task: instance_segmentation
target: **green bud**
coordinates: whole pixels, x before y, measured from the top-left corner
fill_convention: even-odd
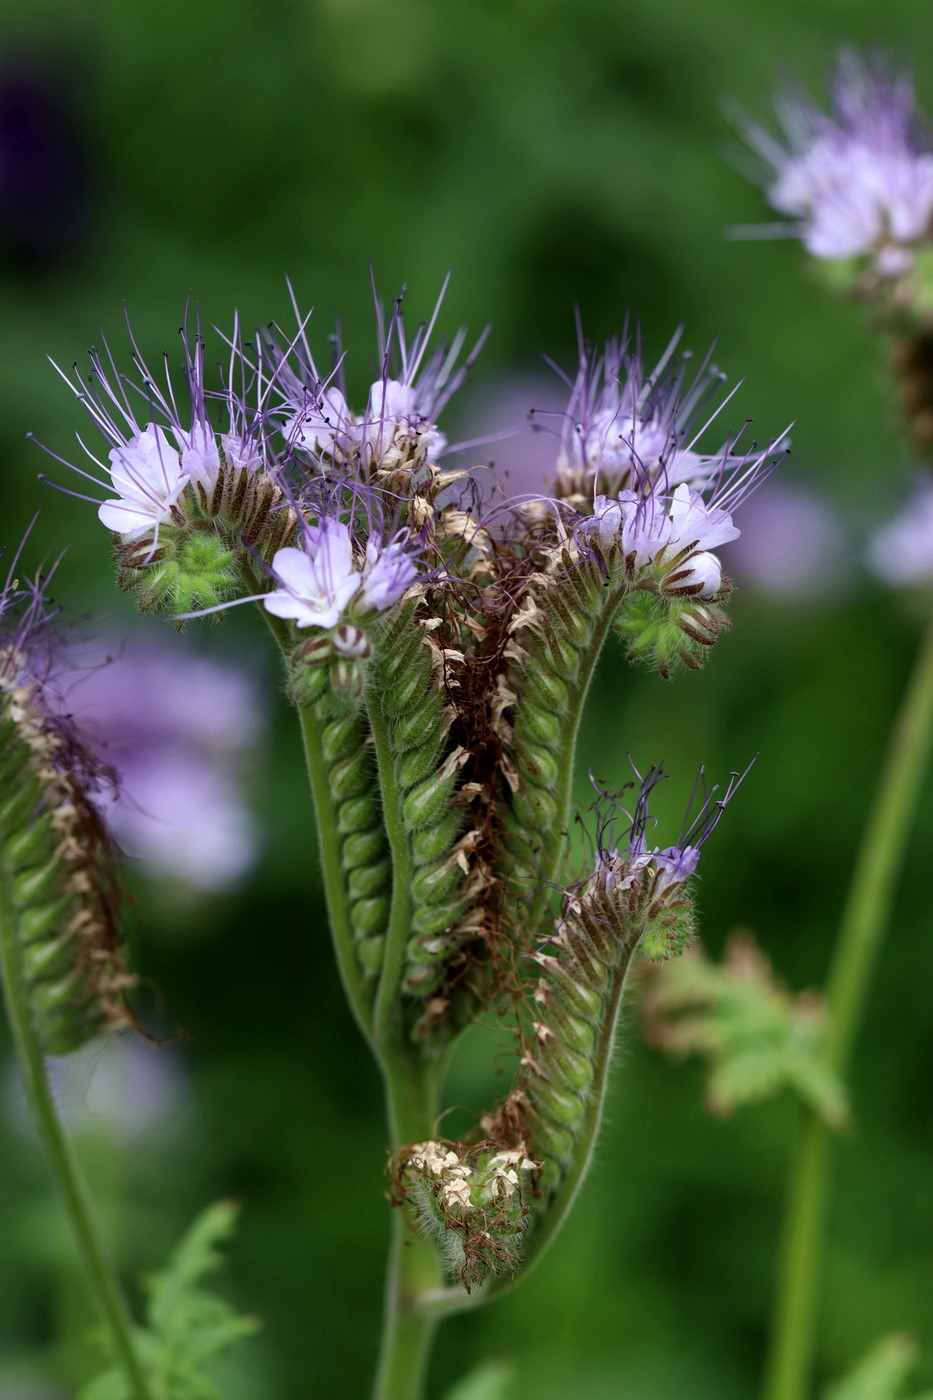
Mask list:
[[[322,753],[326,763],[333,764],[338,760],[358,751],[362,743],[362,732],[358,716],[354,713],[329,720],[323,727],[321,734]]]
[[[454,900],[439,904],[425,905],[415,910],[412,920],[412,926],[415,932],[424,935],[436,935],[450,930],[464,914],[468,906],[466,900]]]
[[[451,850],[461,830],[463,823],[462,809],[456,808],[445,812],[434,825],[427,825],[414,833],[411,839],[413,857],[416,864],[426,864]]]
[[[351,906],[351,920],[356,936],[363,937],[384,931],[388,922],[390,903],[388,898],[384,896],[358,900]]]
[[[537,788],[529,787],[512,795],[511,803],[514,813],[526,829],[544,832],[557,821],[557,801],[550,793]]]
[[[564,721],[562,716],[549,710],[526,705],[521,714],[520,719],[516,721],[516,728],[520,728],[522,736],[527,735],[534,742],[541,744],[550,744],[557,741],[564,727]]]
[[[234,556],[212,528],[176,534],[165,541],[166,552],[160,560],[134,570],[130,583],[137,585],[139,606],[142,611],[167,610],[176,613],[186,613],[217,606],[230,597],[238,586],[238,576]]]
[[[385,838],[381,825],[373,830],[361,830],[347,837],[342,848],[344,865],[348,869],[360,866],[370,866],[384,855]]]
[[[357,956],[365,974],[372,976],[378,975],[382,966],[385,940],[383,935],[361,939],[357,946]]]
[[[416,871],[412,883],[412,893],[418,902],[434,902],[448,894],[463,878],[463,871],[450,856],[422,867]]]
[[[443,708],[444,701],[440,692],[432,689],[410,713],[401,715],[396,719],[392,733],[392,743],[397,752],[404,753],[414,746],[422,744],[427,736],[438,724]]]
[[[429,735],[427,742],[420,746],[411,749],[396,760],[396,776],[399,788],[405,792],[436,771],[438,756],[444,737],[435,732]]]
[[[407,828],[414,829],[434,824],[446,811],[455,785],[456,771],[448,760],[440,769],[416,785],[403,800],[402,807],[403,820]]]
[[[569,701],[569,694],[567,685],[560,675],[540,664],[526,673],[524,680],[525,693],[522,699],[522,707],[537,704],[549,712],[565,712]]]
[[[341,804],[338,809],[337,829],[342,836],[363,832],[377,824],[379,817],[379,808],[378,799],[375,794],[370,793],[360,797],[351,799]]]
[[[351,900],[369,897],[382,892],[389,884],[391,877],[391,861],[387,858],[370,865],[358,867],[350,871],[348,881],[348,890]]]
[[[350,701],[357,701],[362,699],[365,689],[366,674],[365,665],[360,659],[339,656],[332,664],[330,670],[330,679],[334,693],[342,699]]]

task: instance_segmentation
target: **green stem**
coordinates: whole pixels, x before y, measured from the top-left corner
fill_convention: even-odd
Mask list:
[[[628,591],[628,585],[607,589],[607,596],[595,622],[592,634],[580,657],[579,668],[569,686],[570,696],[558,759],[558,772],[553,790],[557,803],[557,819],[542,840],[539,864],[537,893],[522,916],[528,927],[534,929],[543,919],[551,893],[551,886],[566,837],[574,773],[577,738],[589,688],[608,633],[617,614],[619,606]],[[517,721],[521,713],[521,701],[519,696]]]
[[[419,1232],[408,1206],[397,1206],[393,1211],[391,1244],[386,1285],[384,1327],[373,1400],[421,1400],[429,1356],[438,1318],[418,1305],[422,1295],[441,1291],[442,1272],[435,1244]],[[430,1139],[436,1131],[440,1089],[447,1064],[447,1056],[429,1062],[411,1054],[399,1054],[386,1064],[387,1107],[391,1140],[396,1146]]]
[[[325,899],[338,968],[348,1000],[361,1030],[379,1059],[372,1032],[369,998],[357,957],[350,915],[350,903],[343,868],[340,836],[337,825],[337,807],[330,789],[317,718],[312,708],[300,708],[299,714],[305,757],[315,812]]]
[[[860,848],[842,918],[829,979],[826,1059],[843,1078],[847,1071],[906,850],[906,842],[927,765],[933,731],[933,623],[931,619],[892,734],[888,753]],[[801,1132],[791,1168],[771,1346],[764,1391],[765,1400],[805,1400],[815,1340],[819,1270],[828,1191],[829,1129],[811,1110],[804,1110]]]
[[[74,1149],[59,1119],[47,1078],[44,1057],[33,1027],[28,1004],[28,991],[23,978],[13,904],[5,873],[0,882],[0,959],[8,1017],[23,1082],[45,1148],[51,1171],[62,1197],[75,1236],[86,1275],[110,1339],[113,1352],[124,1371],[135,1400],[151,1400],[150,1392],[135,1350],[132,1335],[132,1321],[99,1236]]]
[[[392,892],[389,922],[385,942],[382,967],[373,1013],[374,1036],[381,1046],[386,1046],[398,1030],[399,986],[412,929],[412,879],[413,871],[408,838],[401,814],[401,796],[395,778],[395,762],[385,717],[378,694],[369,698],[368,710],[376,754],[385,826],[392,859]],[[393,1142],[402,1142],[408,1139],[393,1137]]]

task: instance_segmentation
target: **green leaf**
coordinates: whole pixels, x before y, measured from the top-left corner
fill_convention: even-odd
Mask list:
[[[831,1125],[837,1126],[846,1120],[847,1108],[844,1087],[823,1056],[824,1007],[813,995],[791,996],[773,976],[769,964],[747,935],[736,935],[730,943],[725,962],[718,967],[696,951],[656,973],[644,1000],[645,1029],[651,1042],[672,1052],[701,1054],[709,1063],[708,1102],[713,1111],[726,1112],[789,1088]]]
[[[136,1333],[137,1350],[155,1400],[222,1400],[221,1394],[204,1369],[205,1365],[238,1341],[253,1333],[260,1324],[254,1318],[238,1315],[229,1303],[200,1286],[204,1277],[224,1263],[220,1248],[233,1234],[238,1207],[223,1200],[202,1212],[175,1250],[165,1270],[148,1278],[147,1326]],[[121,1370],[110,1369],[84,1387],[78,1400],[134,1400]]]

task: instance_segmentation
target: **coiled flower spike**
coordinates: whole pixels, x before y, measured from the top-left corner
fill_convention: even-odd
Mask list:
[[[54,630],[55,611],[47,600],[41,578],[19,584],[13,576],[20,556],[18,551],[0,595],[0,858],[2,865],[4,939],[9,967],[18,978],[35,1033],[45,1053],[68,1053],[102,1031],[133,1023],[123,996],[132,982],[122,959],[115,847],[96,801],[115,779],[67,714],[61,689],[64,643]]]
[[[746,774],[733,774],[724,793],[706,789],[701,768],[677,844],[661,849],[648,845],[650,795],[666,773],[657,765],[617,794],[596,785],[596,858],[592,872],[566,892],[554,935],[532,956],[543,974],[527,997],[528,1014],[521,1059],[513,1089],[498,1110],[481,1122],[486,1139],[476,1144],[421,1143],[402,1153],[395,1175],[402,1191],[412,1191],[424,1227],[440,1235],[452,1275],[468,1289],[490,1276],[517,1271],[525,1234],[536,1258],[559,1228],[588,1170],[598,1134],[628,970],[637,949],[656,961],[678,956],[693,935],[693,911],[687,888],[696,871],[702,849]],[[507,1158],[513,1171],[506,1200],[491,1196],[488,1175]],[[637,789],[631,813],[621,801],[630,788]]]

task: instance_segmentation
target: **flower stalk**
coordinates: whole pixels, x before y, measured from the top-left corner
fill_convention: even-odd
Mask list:
[[[827,996],[828,1017],[825,1053],[830,1066],[843,1078],[848,1070],[906,854],[908,835],[927,768],[933,736],[933,619],[929,620],[916,663],[891,733],[888,751],[856,861],[833,956]],[[821,1116],[812,1109],[804,1109],[790,1172],[771,1343],[763,1392],[764,1400],[806,1400],[819,1312],[818,1300],[831,1161],[830,1130]]]

